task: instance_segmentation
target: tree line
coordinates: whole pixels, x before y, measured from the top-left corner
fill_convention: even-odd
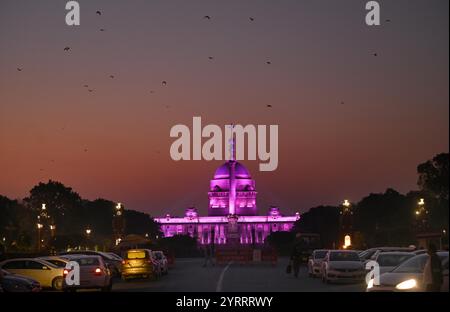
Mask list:
[[[449,153],[442,153],[417,166],[418,179],[417,183],[419,189],[403,194],[389,187],[384,193],[372,193],[352,205],[354,213],[353,226],[356,234],[355,238],[360,248],[384,245],[403,245],[414,244],[416,240],[415,212],[420,198],[424,199],[426,207],[429,212],[429,219],[430,231],[444,234],[448,233],[449,213]],[[340,206],[321,206],[312,208],[307,212],[301,215],[301,219],[295,224],[294,232],[310,232],[320,234],[324,247],[331,248],[336,242],[339,232],[339,226]]]
[[[58,249],[79,245],[86,241],[85,229],[92,229],[92,240],[103,246],[111,246],[113,233],[112,224],[114,211],[116,203],[106,199],[86,200],[73,190],[59,182],[50,180],[46,183],[40,183],[31,189],[28,196],[21,200],[13,200],[0,195],[0,245],[6,246],[9,251],[27,252],[35,249],[37,237],[37,216],[40,212],[42,203],[45,203],[50,222],[56,226],[56,233],[53,244]],[[449,153],[443,153],[437,155],[432,159],[417,166],[418,180],[418,190],[402,194],[391,188],[382,193],[372,193],[353,204],[354,216],[354,229],[358,235],[357,239],[361,247],[367,247],[379,245],[403,245],[415,242],[414,211],[419,198],[424,198],[428,209],[431,228],[436,231],[448,230],[449,210]],[[292,233],[273,233],[268,240],[276,245],[288,245],[297,232],[320,233],[323,247],[331,248],[336,241],[339,233],[339,206],[318,206],[310,209],[301,215],[300,220],[296,222]],[[161,236],[158,224],[147,213],[125,209],[125,234],[139,234],[154,239]]]

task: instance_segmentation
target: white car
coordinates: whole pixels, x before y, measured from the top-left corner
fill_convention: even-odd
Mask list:
[[[422,284],[424,267],[428,259],[428,254],[419,254],[407,260],[390,272],[381,274],[379,284],[378,286],[374,278],[370,280],[367,286],[367,292],[384,292],[388,291],[393,292],[416,292],[425,291],[425,285]],[[444,279],[443,280],[442,291],[448,291],[448,260],[449,252],[436,252],[442,261]]]
[[[381,252],[379,253],[378,253],[374,261],[376,261],[378,264],[380,270],[380,274],[381,274],[392,271],[394,269],[399,265],[405,261],[415,256],[415,254],[411,252]]]
[[[159,263],[161,274],[168,274],[168,261],[166,257],[162,251],[152,251],[152,255],[155,260]]]
[[[362,282],[365,278],[366,272],[363,261],[362,263],[357,252],[348,250],[330,250],[327,254],[322,263],[322,282],[327,283],[340,281],[357,282]]]
[[[327,254],[328,250],[314,250],[311,256],[308,261],[308,275],[311,277],[321,276],[321,268],[323,260]]]

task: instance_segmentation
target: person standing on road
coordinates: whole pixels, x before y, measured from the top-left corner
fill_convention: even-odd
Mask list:
[[[424,268],[423,279],[424,284],[427,292],[440,292],[443,281],[442,266],[441,261],[439,257],[436,252],[436,247],[434,244],[430,243],[428,247],[428,251],[427,252],[429,256]]]
[[[206,267],[208,264],[209,262],[213,267],[214,265],[214,260],[213,262],[214,252],[214,246],[211,244],[205,244],[204,247],[204,257],[205,261],[204,262],[203,267]]]
[[[298,278],[299,271],[301,262],[302,254],[302,248],[300,243],[296,243],[292,251],[290,259],[292,265],[293,271],[295,277]]]

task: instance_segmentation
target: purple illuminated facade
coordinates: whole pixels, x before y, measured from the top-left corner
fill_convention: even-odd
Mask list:
[[[169,215],[155,219],[160,225],[165,237],[171,237],[175,235],[188,235],[197,238],[199,244],[208,244],[213,243],[221,245],[235,243],[243,245],[248,244],[263,244],[270,233],[280,231],[290,231],[295,221],[299,219],[298,212],[293,216],[283,216],[277,207],[270,207],[267,215],[259,215],[256,201],[257,193],[254,182],[245,166],[233,159],[220,166],[216,171],[214,177],[210,182],[208,216],[199,216],[196,208],[187,208],[184,217],[173,217]]]

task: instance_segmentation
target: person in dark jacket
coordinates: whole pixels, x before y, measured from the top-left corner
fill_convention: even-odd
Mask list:
[[[291,253],[291,257],[290,258],[294,275],[297,279],[298,277],[300,266],[302,259],[303,251],[302,244],[299,242],[295,244],[293,249]]]
[[[439,257],[436,252],[436,246],[433,244],[429,244],[427,254],[428,252],[429,257],[424,267],[423,280],[427,292],[440,292],[443,281],[443,273],[441,261]]]

